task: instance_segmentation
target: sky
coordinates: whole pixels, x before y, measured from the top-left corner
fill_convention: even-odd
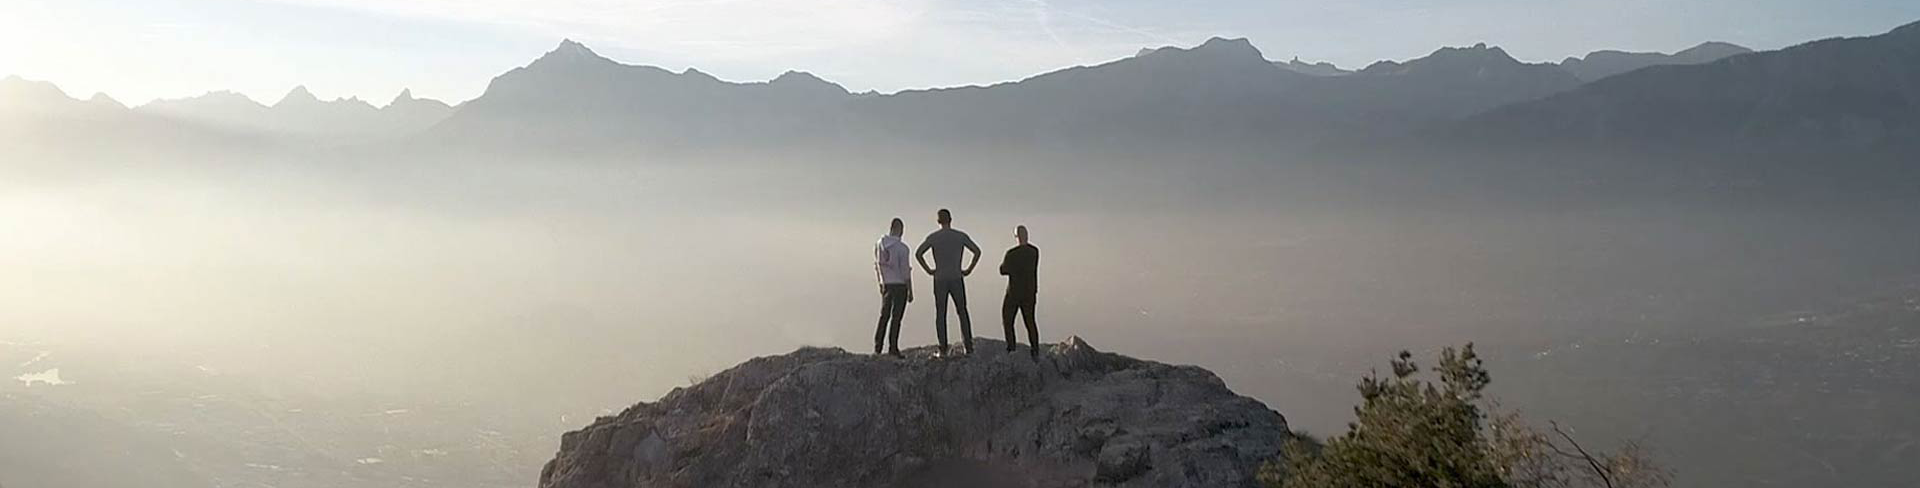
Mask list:
[[[229,89],[270,104],[299,84],[324,98],[357,97],[383,105],[405,87],[419,96],[458,102],[480,96],[491,77],[528,62],[569,37],[621,62],[700,70],[736,82],[765,80],[791,69],[811,72],[855,90],[894,91],[1014,80],[1067,66],[1098,63],[1130,55],[1143,47],[1197,44],[1212,36],[1248,38],[1271,59],[1325,60],[1353,69],[1383,59],[1418,58],[1441,46],[1496,44],[1523,61],[1552,61],[1600,49],[1674,51],[1713,39],[1769,50],[1820,38],[1877,34],[1920,18],[1920,2],[1909,0],[1157,0],[0,0],[0,74],[54,82],[77,98],[103,92],[130,105]]]

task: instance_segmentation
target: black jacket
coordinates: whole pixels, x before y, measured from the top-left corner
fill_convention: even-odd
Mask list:
[[[1014,296],[1028,296],[1037,294],[1037,267],[1039,259],[1039,249],[1031,244],[1024,244],[1012,248],[1007,251],[1000,268],[1000,273],[1009,277],[1007,293]]]

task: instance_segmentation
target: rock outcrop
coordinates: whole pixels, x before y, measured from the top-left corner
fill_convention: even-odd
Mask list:
[[[541,488],[728,487],[905,487],[974,486],[997,487],[1252,487],[1255,470],[1278,453],[1289,432],[1283,416],[1255,400],[1232,393],[1217,376],[1199,367],[1169,365],[1100,352],[1076,338],[1048,348],[1036,361],[1025,350],[1003,353],[1004,343],[981,339],[979,354],[935,359],[930,348],[911,349],[905,359],[850,353],[840,349],[804,348],[785,355],[756,358],[689,387],[676,389],[656,402],[639,404],[562,437],[559,453],[542,471]]]

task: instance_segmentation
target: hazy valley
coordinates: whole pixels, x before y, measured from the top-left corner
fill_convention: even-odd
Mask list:
[[[302,88],[271,106],[219,95],[131,107],[15,78],[0,83],[0,227],[21,230],[0,241],[0,391],[0,438],[45,440],[0,445],[0,483],[10,486],[531,487],[563,432],[751,357],[812,345],[864,350],[873,324],[870,242],[897,215],[913,239],[932,229],[933,209],[948,207],[993,257],[1022,223],[1049,252],[1041,289],[1043,339],[1078,336],[1139,357],[1208,367],[1308,432],[1335,432],[1349,420],[1353,381],[1395,351],[1477,341],[1491,360],[1496,390],[1509,405],[1581,428],[1643,438],[1677,465],[1682,486],[1901,486],[1914,478],[1920,383],[1920,215],[1920,25],[1757,53],[1717,43],[1669,56],[1601,53],[1559,63],[1523,63],[1485,44],[1351,70],[1269,60],[1246,42],[1221,38],[994,86],[860,94],[802,72],[750,84],[612,61],[573,41],[494,80],[484,96],[454,105],[402,96],[383,108],[355,100],[321,101]],[[930,343],[930,308],[910,308],[903,341]],[[999,338],[989,300],[975,299],[976,335]],[[126,461],[83,470],[74,460],[105,453]],[[998,296],[1000,282],[976,279],[976,296]]]

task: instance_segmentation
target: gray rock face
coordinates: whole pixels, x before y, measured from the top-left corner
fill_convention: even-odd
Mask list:
[[[976,355],[936,360],[930,347],[910,350],[906,359],[853,354],[839,349],[804,348],[789,354],[754,359],[705,380],[564,435],[558,455],[542,471],[542,488],[983,486],[988,487],[1253,487],[1257,467],[1277,454],[1289,434],[1284,418],[1258,401],[1232,393],[1218,377],[1199,367],[1168,365],[1100,352],[1076,338],[1051,347],[1035,362],[1025,349],[1005,354],[1004,343],[981,339]]]

